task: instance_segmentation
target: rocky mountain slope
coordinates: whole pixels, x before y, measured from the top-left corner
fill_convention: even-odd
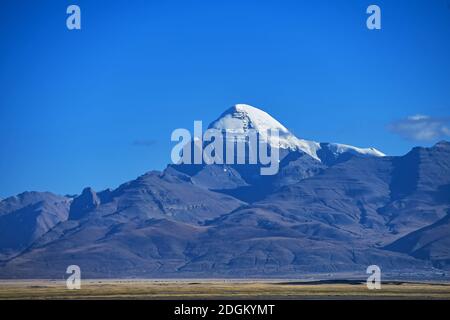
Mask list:
[[[450,269],[449,237],[450,233],[450,142],[441,142],[430,148],[416,147],[403,157],[390,157],[372,148],[358,148],[334,143],[319,143],[298,139],[277,121],[262,111],[246,105],[238,105],[228,110],[209,126],[222,130],[229,128],[244,133],[249,128],[278,127],[282,132],[280,144],[276,146],[282,150],[278,174],[271,176],[260,176],[258,165],[170,165],[162,172],[150,172],[113,190],[96,192],[88,187],[74,199],[46,193],[27,193],[0,201],[0,278],[64,278],[66,266],[73,264],[80,265],[84,277],[99,278],[143,277],[164,278],[260,277],[295,278],[313,274],[318,276],[339,277],[343,274],[363,276],[368,265],[375,264],[396,277],[412,275],[428,278],[447,276]]]

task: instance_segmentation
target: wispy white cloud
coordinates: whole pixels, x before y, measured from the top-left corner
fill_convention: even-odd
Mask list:
[[[434,117],[418,114],[394,122],[389,124],[388,128],[390,131],[410,140],[421,141],[426,141],[437,140],[435,139],[450,137],[450,117]]]

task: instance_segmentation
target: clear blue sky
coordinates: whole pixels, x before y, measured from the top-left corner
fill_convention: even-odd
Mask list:
[[[386,128],[389,124],[417,113],[440,119],[450,115],[450,0],[412,1],[348,1],[247,1],[243,0],[205,1],[174,1],[1,0],[0,9],[0,198],[27,190],[50,191],[62,194],[80,192],[83,187],[91,186],[97,190],[118,185],[152,169],[163,169],[170,159],[170,133],[176,128],[192,128],[193,120],[203,120],[206,125],[234,103],[248,103],[266,110],[301,138],[375,147],[391,155],[405,154],[413,145],[431,145],[435,140],[419,142],[405,139]],[[365,27],[366,7],[377,3],[382,9],[382,31],[370,31]],[[66,7],[78,3],[82,12],[82,31],[69,31],[66,27]]]

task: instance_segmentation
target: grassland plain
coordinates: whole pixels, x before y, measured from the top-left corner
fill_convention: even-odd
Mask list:
[[[0,299],[59,299],[81,300],[88,299],[146,299],[150,300],[207,299],[441,299],[450,300],[450,283],[427,283],[387,282],[383,284],[381,290],[368,290],[363,281],[341,282],[325,282],[267,281],[208,280],[123,280],[83,280],[81,290],[68,290],[63,280],[35,280],[13,281],[0,281]]]

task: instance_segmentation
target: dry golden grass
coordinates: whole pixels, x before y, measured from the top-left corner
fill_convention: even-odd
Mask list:
[[[254,281],[184,281],[118,280],[84,280],[81,290],[68,290],[63,281],[0,281],[0,299],[225,299],[229,298],[236,299],[450,299],[450,284],[419,284],[415,283],[383,284],[381,290],[368,290],[365,284],[307,284]]]

